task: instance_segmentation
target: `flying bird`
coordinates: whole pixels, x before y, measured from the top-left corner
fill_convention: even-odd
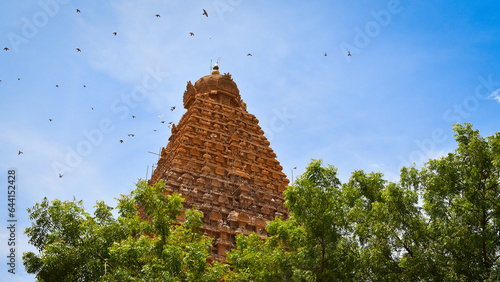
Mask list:
[[[351,54],[349,50],[348,52],[348,56],[351,56]]]
[[[18,155],[23,154],[23,152],[19,150]]]
[[[52,122],[52,119],[49,118],[49,122]]]
[[[7,47],[3,48],[3,50],[8,51],[9,49],[10,48]]]
[[[82,12],[78,9],[76,9],[76,13],[80,13]]]
[[[81,52],[81,49],[80,48],[76,48],[77,52]]]
[[[192,32],[188,33],[191,35],[189,36],[194,36],[196,35]]]
[[[91,110],[94,110],[93,106],[92,108],[91,106]]]
[[[136,118],[136,116],[132,115],[132,118]]]
[[[63,176],[63,174],[59,174],[59,178],[62,178]]]
[[[166,121],[161,121],[162,124],[166,123],[164,122]]]
[[[18,82],[20,79],[22,78],[18,78]]]
[[[117,32],[113,32],[113,35],[116,36],[117,34]]]
[[[159,118],[161,118],[165,115],[158,115]]]
[[[158,130],[155,130],[157,129],[153,130],[155,132]]]
[[[170,125],[174,122],[171,121],[167,124],[171,124]]]
[[[328,56],[327,55],[326,51],[324,56]]]
[[[121,143],[125,142],[123,140],[119,140],[120,144]]]
[[[201,15],[206,15],[204,16],[208,17],[208,14],[204,8],[203,10],[203,14]]]
[[[83,85],[84,89],[86,86],[87,85]]]
[[[248,53],[247,56],[252,56],[252,54],[250,53]]]
[[[134,134],[128,134],[129,137],[134,137]]]
[[[171,106],[171,111],[175,110],[176,107],[174,105],[172,108]]]
[[[159,18],[161,16],[158,14],[156,14],[155,17]]]
[[[59,87],[59,85],[56,85],[56,87]]]

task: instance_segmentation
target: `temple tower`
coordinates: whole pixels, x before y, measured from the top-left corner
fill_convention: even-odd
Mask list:
[[[216,63],[211,75],[200,78],[194,85],[189,81],[183,96],[183,102],[186,112],[177,125],[173,125],[167,146],[162,149],[160,158],[149,183],[155,183],[161,179],[165,181],[168,193],[179,193],[185,198],[184,205],[188,209],[194,206],[204,213],[202,232],[215,239],[212,249],[213,260],[224,261],[228,251],[235,246],[235,235],[242,233],[247,234],[254,232],[266,237],[265,227],[267,222],[272,220],[277,216],[284,218],[288,217],[287,211],[283,204],[283,193],[289,181],[282,171],[283,169],[258,123],[258,119],[246,111],[246,105],[242,100],[237,87],[230,74],[220,74]]]

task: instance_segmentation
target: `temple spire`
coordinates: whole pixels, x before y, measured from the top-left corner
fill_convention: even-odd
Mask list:
[[[259,123],[255,116],[246,111],[246,106],[242,100],[237,86],[229,73],[220,75],[218,63],[214,65],[212,74],[204,76],[194,83],[188,82],[183,97],[185,112],[178,124],[173,127],[167,146],[162,149],[160,158],[150,180],[151,185],[161,180],[165,181],[165,194],[180,193],[185,199],[182,206],[189,208],[195,207],[203,213],[201,232],[214,239],[211,249],[211,260],[225,261],[227,251],[236,247],[236,235],[256,233],[263,238],[267,237],[266,224],[277,217],[288,218],[288,212],[285,206],[283,193],[289,182]],[[181,217],[178,221],[186,220]]]

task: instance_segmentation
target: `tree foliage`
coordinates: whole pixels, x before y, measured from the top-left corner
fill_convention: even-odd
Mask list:
[[[439,159],[431,160],[419,172],[414,168],[407,171],[410,176],[406,182],[411,183],[414,188],[422,193],[423,199],[423,207],[427,215],[428,233],[434,243],[430,252],[441,265],[440,270],[447,270],[451,279],[470,280],[478,281],[483,280],[499,281],[499,268],[500,242],[500,189],[499,185],[500,167],[500,133],[495,134],[486,138],[481,137],[478,130],[474,130],[470,124],[454,125],[455,136],[458,146],[455,152]]]
[[[337,280],[350,281],[356,265],[356,260],[352,242],[348,235],[347,222],[341,201],[337,201],[341,195],[341,185],[334,167],[322,167],[321,161],[313,161],[308,167],[305,173],[297,180],[296,185],[288,187],[285,193],[285,204],[289,209],[291,217],[287,220],[278,219],[268,224],[266,229],[271,236],[266,240],[255,235],[247,237],[239,236],[237,240],[237,249],[231,252],[228,257],[228,261],[232,264],[233,270],[230,275],[231,279],[237,281],[330,281]]]
[[[227,271],[227,266],[217,263],[210,264],[206,261],[210,253],[211,239],[205,237],[200,231],[202,213],[194,209],[184,211],[185,221],[181,224],[176,224],[178,216],[182,214],[182,198],[178,195],[165,195],[163,183],[158,183],[154,186],[149,186],[142,180],[130,195],[122,195],[117,206],[119,216],[115,219],[112,213],[113,208],[102,202],[98,202],[93,216],[85,211],[81,201],[66,201],[54,200],[49,202],[46,198],[28,210],[33,224],[25,230],[31,242],[39,251],[38,255],[29,251],[22,255],[27,272],[36,274],[37,281],[220,281]]]
[[[454,125],[457,149],[443,157],[430,160],[421,167],[402,167],[399,182],[388,182],[380,173],[355,170],[347,182],[341,184],[334,166],[324,166],[321,160],[312,160],[304,172],[285,192],[285,204],[291,216],[287,219],[277,218],[266,226],[268,237],[256,234],[236,236],[236,247],[227,254],[228,265],[206,263],[212,241],[199,233],[202,214],[194,209],[185,211],[183,224],[174,223],[182,211],[182,199],[179,195],[165,196],[162,183],[152,187],[140,182],[137,189],[127,196],[122,195],[117,208],[119,216],[115,219],[112,215],[112,208],[98,201],[93,216],[84,211],[81,202],[43,201],[28,210],[33,224],[26,231],[32,244],[41,252],[37,255],[31,252],[23,254],[24,262],[28,273],[35,273],[40,281],[308,281],[500,281],[500,231],[500,133],[484,138],[470,124]],[[140,217],[136,203],[142,203],[139,207],[145,218]]]
[[[446,156],[430,160],[421,168],[411,167],[401,169],[400,181],[396,183],[385,181],[381,173],[354,171],[347,183],[340,183],[332,166],[323,167],[321,160],[313,160],[305,171],[285,193],[285,203],[291,213],[288,220],[277,219],[266,226],[270,237],[265,239],[255,235],[238,237],[237,248],[229,254],[228,259],[234,269],[228,276],[235,281],[500,281],[499,268],[500,244],[500,190],[499,186],[500,166],[500,133],[484,138],[468,124],[454,126],[457,149]]]

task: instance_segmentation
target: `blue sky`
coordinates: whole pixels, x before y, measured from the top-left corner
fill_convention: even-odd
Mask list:
[[[485,137],[500,130],[500,25],[498,21],[499,1],[493,1],[378,1],[269,1],[221,0],[187,1],[100,1],[42,0],[38,1],[3,1],[0,5],[0,47],[10,50],[0,50],[0,167],[5,180],[8,169],[17,169],[17,280],[32,281],[34,277],[25,274],[20,258],[23,252],[32,249],[22,232],[30,223],[25,210],[44,198],[66,200],[81,199],[89,210],[99,200],[115,206],[115,197],[129,192],[139,178],[145,178],[158,156],[147,152],[157,152],[167,144],[170,133],[167,122],[177,123],[185,111],[182,107],[182,96],[187,83],[210,73],[210,64],[220,58],[220,71],[231,73],[250,112],[257,117],[288,176],[301,174],[312,157],[338,167],[341,181],[346,181],[353,170],[383,172],[388,180],[397,181],[400,168],[414,163],[420,165],[429,158],[435,158],[455,149],[451,124],[471,122]],[[7,230],[0,231],[0,251],[2,258],[7,252]],[[7,198],[0,216],[7,223]],[[209,18],[202,15],[204,8],[208,12]]]

